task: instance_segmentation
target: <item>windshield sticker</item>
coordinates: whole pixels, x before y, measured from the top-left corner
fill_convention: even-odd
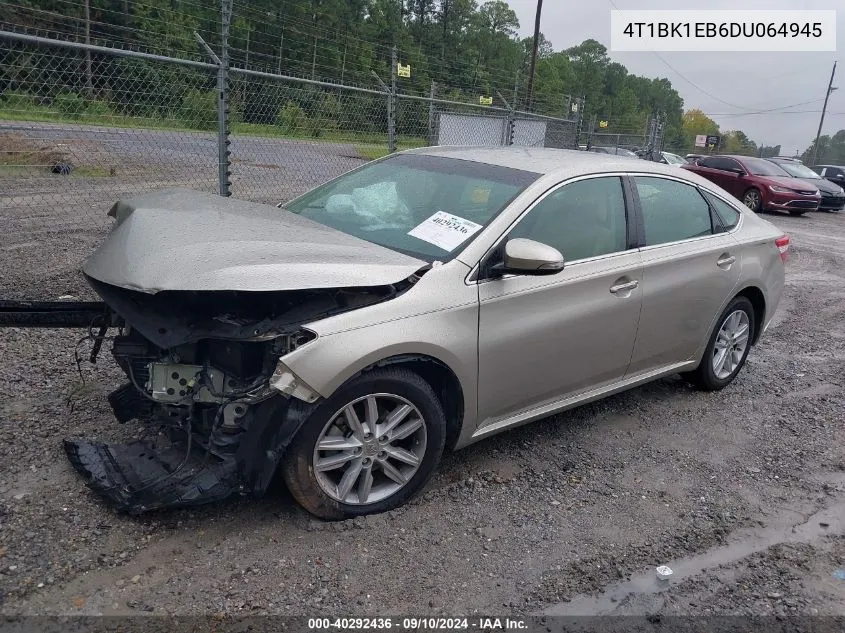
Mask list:
[[[483,226],[443,211],[438,211],[411,230],[408,235],[430,243],[446,251],[451,251],[482,228]]]
[[[473,204],[486,204],[488,203],[491,190],[488,188],[477,187],[472,189],[471,199]]]

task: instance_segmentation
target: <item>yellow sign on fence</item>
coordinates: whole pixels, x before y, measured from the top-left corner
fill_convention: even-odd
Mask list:
[[[608,121],[604,120],[599,122],[599,127],[602,128],[607,128],[608,126]]]
[[[493,101],[492,97],[479,96],[479,104],[484,105],[492,105]]]
[[[400,77],[411,78],[411,68],[410,64],[404,66],[400,63],[397,63],[397,75]]]

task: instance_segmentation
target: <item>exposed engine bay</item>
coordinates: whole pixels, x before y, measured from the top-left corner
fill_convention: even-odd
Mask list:
[[[139,420],[149,427],[149,437],[118,446],[85,440],[67,440],[64,447],[73,465],[86,479],[90,487],[107,498],[119,509],[136,513],[158,508],[208,503],[237,493],[258,496],[266,490],[287,444],[299,428],[319,396],[290,379],[279,359],[316,336],[297,324],[391,298],[412,282],[386,287],[262,293],[216,292],[164,292],[150,295],[88,280],[118,315],[119,333],[112,338],[112,355],[128,380],[107,397],[118,422]],[[104,337],[94,334],[95,344]]]

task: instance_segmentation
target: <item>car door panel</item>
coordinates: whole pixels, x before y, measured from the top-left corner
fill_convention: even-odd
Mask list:
[[[531,277],[513,276],[480,284],[479,361],[479,420],[504,416],[536,404],[594,386],[623,378],[631,358],[641,307],[641,254],[632,251],[571,265],[553,277]]]
[[[644,221],[644,245],[641,249],[643,272],[643,307],[636,342],[629,370],[631,374],[692,360],[708,336],[711,325],[725,301],[739,282],[742,264],[738,244],[730,232],[724,232],[724,226],[734,226],[739,217],[736,213],[724,223],[713,206],[695,186],[662,177],[635,177],[630,180],[637,193],[638,210]]]
[[[703,340],[707,339],[711,325],[726,298],[730,296],[739,281],[741,269],[738,244],[731,234],[721,234],[674,244],[642,248],[643,280],[643,308],[629,373],[633,373],[693,359]]]
[[[531,406],[557,399],[603,382],[618,380],[625,375],[633,348],[640,311],[641,255],[631,246],[622,181],[619,176],[587,177],[552,188],[516,225],[505,239],[518,237],[537,240],[560,250],[566,263],[563,270],[551,276],[512,275],[479,283],[479,420],[505,417]]]

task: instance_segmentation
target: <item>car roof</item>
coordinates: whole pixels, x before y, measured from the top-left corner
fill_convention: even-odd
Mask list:
[[[817,164],[819,165],[815,165],[815,167],[828,167],[845,168],[845,166],[832,164]]]
[[[634,161],[632,157],[564,149],[523,147],[481,147],[459,146],[434,146],[407,150],[403,152],[463,160],[532,172],[543,175],[553,175],[564,178],[603,172],[650,172],[669,175],[677,177],[677,167],[673,167],[656,162],[641,160]]]
[[[717,154],[713,157],[723,157],[741,160],[755,159],[756,160],[767,160],[769,159],[764,159],[754,156],[741,155],[731,154]]]

